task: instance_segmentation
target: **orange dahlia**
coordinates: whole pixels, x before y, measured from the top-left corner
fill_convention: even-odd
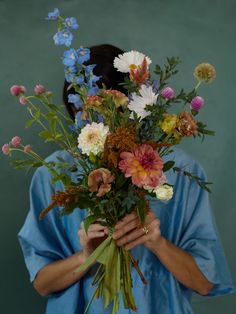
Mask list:
[[[162,175],[163,162],[159,155],[157,151],[155,151],[151,145],[143,144],[138,146],[131,151],[133,152],[121,152],[120,156],[122,160],[119,163],[119,168],[125,175],[125,177],[131,177],[133,184],[139,187],[149,186],[155,188],[159,183],[161,179]]]

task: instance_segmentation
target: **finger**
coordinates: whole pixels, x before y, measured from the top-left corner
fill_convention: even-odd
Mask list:
[[[146,216],[145,221],[145,222],[149,224],[154,220],[158,218],[155,217],[155,215],[151,210],[149,211],[148,212]]]
[[[78,234],[79,237],[82,238],[80,237],[91,239],[98,237],[102,237],[106,235],[106,234],[105,230],[97,231],[92,231],[88,230],[87,234],[85,230],[86,229],[79,229]]]
[[[140,237],[144,235],[144,230],[143,232],[142,228],[138,228],[132,231],[128,234],[125,235],[116,241],[116,244],[119,246],[121,246],[131,242]]]
[[[135,247],[135,246],[145,243],[148,239],[149,241],[149,235],[144,235],[131,242],[125,245],[125,249],[128,250],[129,250]]]
[[[113,239],[118,239],[124,236],[125,234],[134,229],[137,228],[137,227],[140,223],[138,218],[136,218],[130,221],[122,227],[121,227],[114,232],[113,235]]]
[[[137,218],[137,213],[135,211],[131,212],[132,213],[126,215],[124,218],[117,222],[116,226],[115,224],[115,229],[118,229],[122,227],[128,223],[129,222]]]
[[[98,223],[95,223],[90,225],[88,230],[91,231],[101,231],[107,229],[107,227],[102,225]]]
[[[148,228],[149,232],[152,232],[154,230],[159,230],[160,228],[160,220],[158,219],[154,219],[147,227],[147,230]]]
[[[92,232],[88,232],[88,238],[91,239],[103,237],[106,235],[104,231],[94,231]]]

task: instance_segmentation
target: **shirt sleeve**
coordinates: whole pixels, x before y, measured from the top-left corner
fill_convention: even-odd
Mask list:
[[[186,204],[187,209],[183,225],[183,231],[178,246],[191,254],[199,268],[206,278],[214,285],[213,289],[209,292],[209,296],[223,295],[228,293],[232,293],[234,289],[232,282],[231,277],[217,228],[209,200],[209,193],[200,187],[195,181],[191,180],[188,190]],[[200,165],[196,162],[193,169],[194,173],[205,181],[207,181],[204,171]]]
[[[49,263],[57,260],[66,258],[74,253],[64,231],[61,218],[57,217],[58,207],[56,207],[41,220],[38,218],[41,211],[48,206],[51,201],[51,194],[55,193],[55,188],[51,183],[51,178],[50,173],[45,166],[38,168],[33,176],[30,187],[30,208],[24,224],[18,234],[19,243],[22,249],[25,261],[30,277],[30,281],[33,282],[39,270]]]

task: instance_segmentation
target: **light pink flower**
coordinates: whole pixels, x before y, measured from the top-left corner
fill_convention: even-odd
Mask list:
[[[22,93],[25,93],[26,92],[26,88],[24,86],[14,85],[10,88],[10,91],[13,96],[17,96]]]
[[[137,187],[142,187],[147,186],[151,188],[155,188],[159,183],[162,177],[163,162],[158,153],[153,148],[151,145],[143,144],[138,146],[130,152],[121,152],[120,156],[122,160],[119,163],[119,168],[125,175],[125,177],[131,177],[133,184],[139,186]]]
[[[43,85],[39,84],[35,86],[34,91],[36,95],[39,95],[45,92],[45,87]]]
[[[28,145],[25,145],[24,148],[24,152],[26,153],[30,153],[32,151],[32,147],[29,143]]]
[[[12,138],[11,143],[14,147],[18,147],[19,146],[21,142],[21,138],[18,136],[16,136]]]
[[[104,168],[98,168],[100,169],[96,169],[91,172],[88,177],[88,183],[89,191],[92,192],[97,192],[96,196],[100,197],[104,196],[107,192],[109,192],[111,188],[111,184],[114,180],[115,178],[108,169]]]
[[[10,145],[9,144],[5,144],[2,146],[2,150],[3,154],[8,155],[10,152]]]
[[[27,100],[25,96],[20,96],[19,99],[20,104],[25,105],[27,104]]]

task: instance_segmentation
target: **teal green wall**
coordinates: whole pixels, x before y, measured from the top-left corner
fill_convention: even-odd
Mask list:
[[[63,78],[63,69],[60,62],[62,49],[54,46],[51,38],[55,29],[55,24],[44,20],[46,13],[58,6],[66,16],[76,16],[81,24],[76,44],[85,46],[102,43],[114,44],[126,50],[134,49],[144,52],[155,62],[163,63],[165,56],[179,55],[183,61],[180,67],[181,73],[176,79],[174,86],[178,88],[184,85],[188,90],[194,85],[192,70],[197,63],[207,61],[215,65],[217,72],[217,78],[213,84],[202,88],[201,93],[206,100],[206,104],[200,115],[216,133],[216,137],[208,138],[202,145],[199,140],[186,142],[181,146],[200,161],[204,167],[210,180],[214,182],[211,200],[224,247],[233,278],[236,279],[235,226],[236,217],[235,202],[235,169],[235,117],[236,113],[235,94],[236,44],[235,40],[236,20],[236,0],[208,0],[171,0],[167,1],[161,0],[68,0],[64,1],[32,0],[0,0],[0,141],[2,145],[15,135],[20,135],[26,143],[30,143],[45,157],[55,148],[43,144],[37,136],[37,129],[24,130],[24,124],[27,115],[25,107],[17,104],[8,93],[11,84],[25,84],[30,92],[35,84],[42,83],[49,89],[53,90],[60,101]],[[45,300],[36,294],[30,284],[16,236],[24,221],[28,208],[28,189],[32,174],[13,170],[8,163],[8,158],[0,156],[1,207],[0,250],[1,271],[0,290],[0,313],[15,314],[44,313]],[[194,308],[197,314],[236,314],[236,299],[235,295],[212,299],[198,297],[194,302]]]

